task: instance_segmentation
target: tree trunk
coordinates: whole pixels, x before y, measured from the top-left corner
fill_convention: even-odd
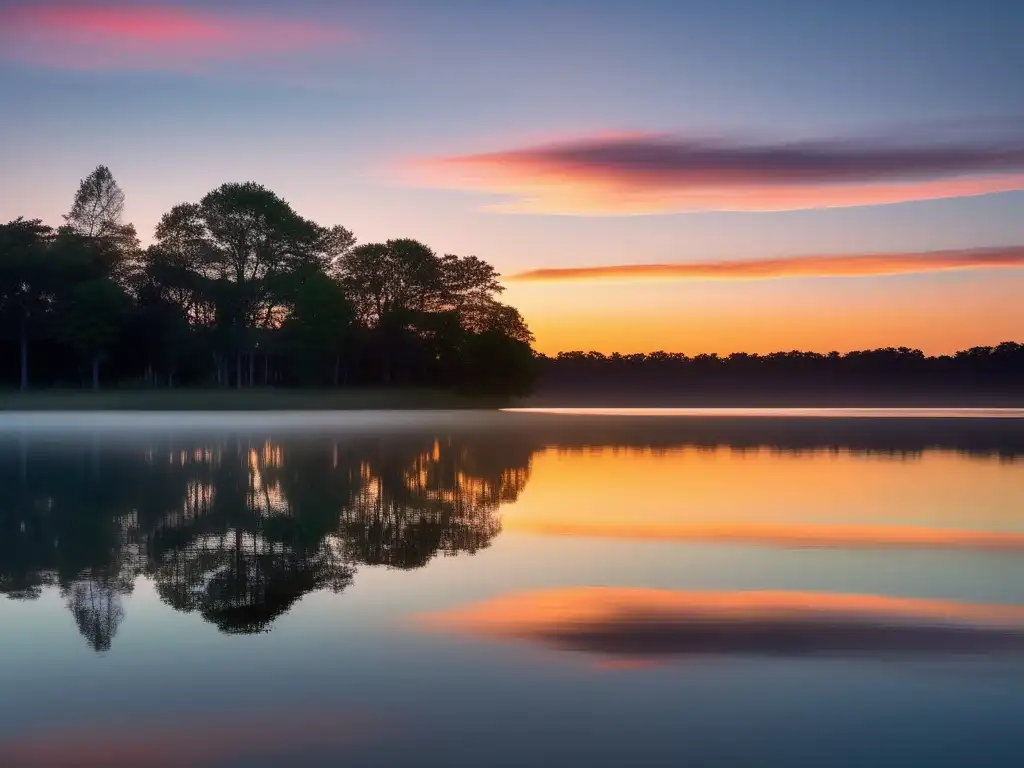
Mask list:
[[[340,383],[340,370],[341,366],[340,359],[340,354],[335,356],[335,360],[333,374],[333,384],[335,388],[339,387]]]
[[[236,355],[236,388],[241,390],[242,386],[242,356],[240,353]]]
[[[92,387],[94,390],[98,390],[100,386],[99,374],[100,372],[100,362],[99,355],[95,354],[92,359]]]
[[[28,336],[24,325],[21,330],[20,339],[20,388],[22,392],[27,391],[28,387]]]
[[[255,387],[255,352],[249,354],[249,367],[248,382],[250,387]]]

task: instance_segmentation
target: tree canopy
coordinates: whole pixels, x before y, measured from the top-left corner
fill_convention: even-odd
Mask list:
[[[516,310],[499,302],[502,287],[492,266],[474,256],[438,255],[428,246],[409,237],[358,245],[352,231],[341,225],[324,226],[299,215],[287,201],[254,182],[224,184],[196,201],[177,204],[160,219],[150,246],[142,249],[134,226],[123,221],[126,196],[107,166],[99,166],[83,180],[62,225],[54,230],[37,219],[20,218],[0,226],[0,353],[18,361],[19,385],[142,386],[429,386],[508,394],[527,392],[532,380],[532,336]],[[488,376],[476,375],[478,353],[488,357]]]

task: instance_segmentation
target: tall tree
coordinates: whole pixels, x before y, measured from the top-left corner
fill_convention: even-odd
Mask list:
[[[97,390],[100,385],[100,364],[117,338],[121,323],[131,305],[130,299],[116,283],[109,279],[102,278],[77,284],[69,295],[62,319],[64,338],[77,349],[90,366],[92,387]]]
[[[139,258],[141,254],[138,237],[134,225],[122,223],[126,195],[117,183],[108,167],[100,165],[81,181],[70,211],[64,217],[66,229],[77,235],[94,241],[95,245],[107,251],[116,278],[128,285],[137,271]]]
[[[0,226],[0,318],[7,328],[12,328],[17,336],[19,352],[20,390],[27,390],[29,384],[28,369],[29,345],[53,303],[53,282],[46,258],[52,231],[39,220],[27,220],[20,218]]]
[[[201,279],[198,283],[209,305],[214,306],[215,322],[223,358],[232,353],[236,356],[236,383],[241,386],[242,355],[252,350],[254,329],[280,326],[286,311],[281,295],[282,279],[297,269],[308,267],[324,270],[338,253],[351,246],[351,234],[342,229],[328,230],[298,215],[289,204],[263,186],[253,183],[224,185],[205,196],[199,203],[178,205],[163,217],[155,232],[160,252],[171,254]]]
[[[117,183],[108,167],[100,165],[81,181],[70,212],[64,216],[67,226],[77,233],[87,237],[97,237],[108,233],[116,227],[120,226],[125,204],[125,195]]]
[[[329,363],[331,374],[330,379],[334,386],[339,386],[342,378],[342,361],[346,343],[351,335],[354,312],[340,283],[328,275],[317,270],[307,270],[296,275],[292,285],[287,289],[288,315],[282,328],[286,347],[298,365],[300,379],[314,383],[322,382]]]
[[[341,257],[338,266],[343,284],[354,304],[360,320],[369,327],[377,327],[391,315],[429,310],[443,293],[441,261],[429,247],[413,239],[396,239],[381,243],[371,243],[355,247]]]

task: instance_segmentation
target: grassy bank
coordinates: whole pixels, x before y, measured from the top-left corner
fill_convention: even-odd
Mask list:
[[[491,409],[509,405],[508,400],[495,397],[472,397],[445,391],[424,389],[296,390],[259,388],[238,390],[223,389],[137,390],[101,390],[96,392],[79,390],[43,390],[26,392],[0,392],[0,411],[95,411],[99,410],[142,411],[249,411],[354,410],[386,409],[393,410],[434,409]]]

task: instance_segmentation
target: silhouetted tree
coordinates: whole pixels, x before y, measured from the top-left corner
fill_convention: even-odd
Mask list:
[[[691,402],[738,402],[767,405],[780,400],[807,405],[817,404],[848,405],[873,400],[914,399],[954,402],[965,396],[980,399],[1019,399],[1024,387],[1024,345],[1008,341],[995,347],[978,347],[951,355],[927,357],[922,351],[903,347],[824,354],[796,351],[761,355],[740,353],[723,357],[713,354],[691,356],[661,351],[648,354],[616,355],[577,351],[561,353],[554,357],[536,355],[537,387],[548,394],[570,390],[575,397],[598,392],[606,399],[625,396],[633,398],[662,394],[685,396]]]
[[[55,284],[53,272],[47,261],[47,251],[53,231],[38,219],[28,220],[20,218],[0,226],[0,319],[5,329],[16,337],[19,350],[19,385],[21,390],[27,390],[29,381],[29,346],[33,338],[38,335],[44,321],[53,304]]]
[[[94,248],[106,250],[114,255],[112,262],[115,267],[111,276],[123,281],[130,281],[140,252],[138,236],[133,225],[122,223],[125,201],[125,195],[106,166],[100,165],[80,183],[70,212],[64,216],[65,229],[78,236],[92,241]]]
[[[62,335],[89,363],[93,390],[100,387],[100,363],[118,336],[121,320],[131,305],[131,301],[120,286],[106,277],[76,284],[68,297],[62,318]]]
[[[336,387],[341,384],[343,375],[342,364],[347,344],[351,339],[355,314],[342,285],[328,274],[313,268],[296,274],[283,292],[287,308],[287,316],[282,327],[282,336],[285,347],[296,362],[300,379],[304,382],[318,384],[328,380]]]
[[[235,355],[237,387],[243,386],[242,355],[252,350],[253,329],[278,326],[286,315],[281,295],[282,279],[300,268],[326,269],[339,248],[340,230],[327,230],[301,217],[281,198],[257,183],[224,185],[205,196],[198,204],[181,204],[163,217],[156,231],[158,253],[171,253],[175,260],[196,276],[194,287],[213,309],[214,320],[222,345],[220,365],[225,366],[230,351]]]

